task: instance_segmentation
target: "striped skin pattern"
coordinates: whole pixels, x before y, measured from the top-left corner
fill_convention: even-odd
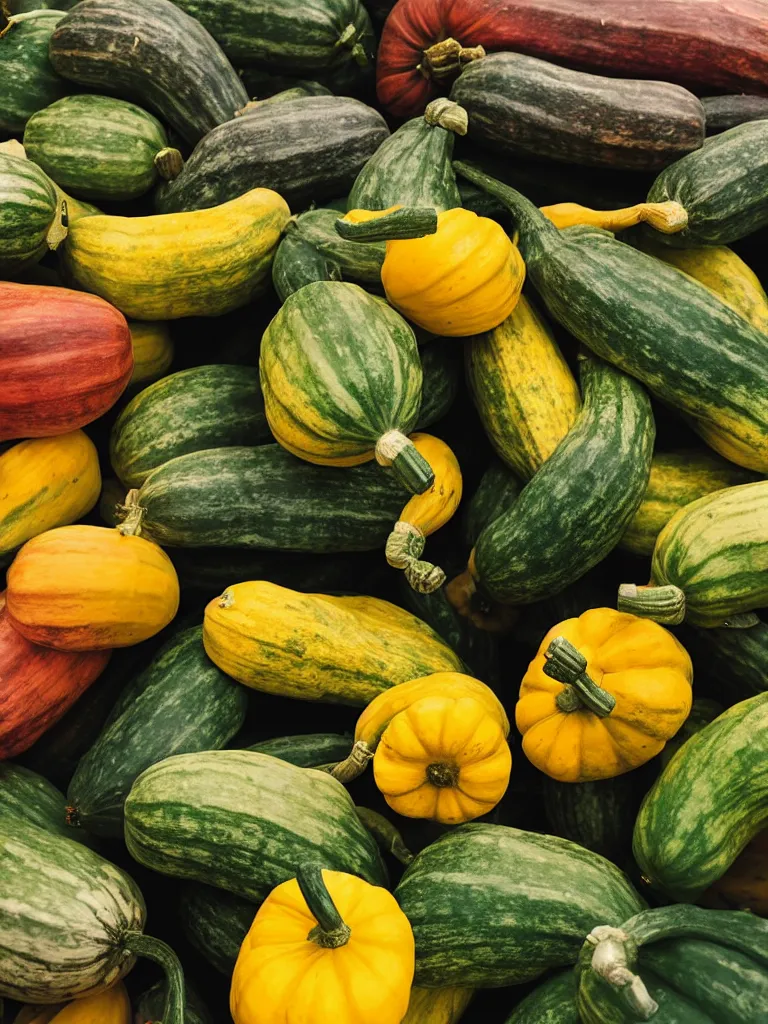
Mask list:
[[[0,995],[23,1002],[40,1003],[58,1002],[85,995],[123,977],[132,967],[136,958],[119,945],[122,932],[142,930],[146,915],[143,897],[131,877],[81,844],[46,831],[15,816],[0,815]]]
[[[68,84],[55,73],[49,62],[48,51],[50,37],[56,25],[64,15],[60,10],[37,10],[11,17],[0,36],[0,76],[3,82],[3,90],[0,99],[0,132],[11,134],[22,133],[28,117],[62,97],[68,91]]]
[[[568,435],[508,509],[480,533],[469,568],[482,589],[495,600],[508,604],[525,604],[554,595],[585,574],[613,549],[640,503],[648,482],[655,432],[650,402],[642,387],[606,363],[589,356],[581,360],[583,408]]]
[[[551,455],[573,426],[582,405],[578,387],[549,327],[535,307],[522,295],[512,313],[497,328],[471,338],[465,348],[465,371],[471,394],[487,435],[495,451],[522,480],[528,481]]]
[[[512,1013],[507,1019],[506,1024],[581,1024],[576,1002],[577,992],[577,983],[574,971],[568,970],[556,975],[540,985],[517,1005]]]
[[[742,700],[768,690],[768,624],[760,620],[749,629],[707,628],[684,625],[680,631],[681,640],[691,653],[699,673],[715,683],[728,698],[728,702]]]
[[[0,394],[0,440],[22,437],[43,437],[67,433],[89,423],[103,414],[112,406],[125,388],[132,373],[133,363],[130,334],[124,316],[102,299],[59,287],[0,283],[0,378],[4,382]]]
[[[483,530],[510,507],[519,495],[522,485],[510,468],[498,459],[494,459],[482,476],[477,489],[464,510],[464,540],[470,548],[474,546]]]
[[[101,488],[101,480],[97,451],[92,441],[80,430],[50,438],[40,438],[18,443],[0,455],[0,561],[32,537],[56,527],[72,523],[88,513],[97,502]]]
[[[381,549],[409,493],[396,480],[374,464],[346,469],[315,466],[297,459],[278,445],[272,444],[253,448],[237,447],[204,451],[178,457],[152,471],[140,489],[139,504],[146,509],[142,535],[170,547],[238,547],[283,551],[336,552]]]
[[[0,760],[16,756],[29,748],[48,729],[56,723],[103,671],[110,657],[110,651],[91,651],[80,653],[58,651],[30,642],[15,629],[7,612],[5,594],[0,596]]]
[[[275,437],[289,452],[311,462],[326,465],[349,466],[372,460],[377,440],[391,429],[407,434],[415,426],[421,401],[423,374],[413,331],[395,310],[355,285],[337,282],[318,282],[290,296],[262,336],[260,374],[268,422]]]
[[[5,275],[16,274],[39,261],[47,250],[46,238],[57,211],[56,194],[52,185],[41,169],[32,163],[0,152],[0,273]]]
[[[652,585],[674,584],[684,591],[686,620],[692,624],[707,627],[723,625],[730,616],[768,605],[768,480],[728,488],[706,495],[676,512],[659,535],[654,550],[651,571]]]
[[[385,121],[378,112],[357,100],[348,97],[314,96],[292,101],[260,105],[209,133],[194,150],[178,177],[158,190],[156,204],[157,212],[164,213],[204,209],[233,199],[252,188],[268,186],[281,194],[294,209],[345,193],[364,164],[389,134]]]
[[[638,555],[651,556],[659,533],[678,510],[709,493],[725,488],[756,481],[757,475],[733,464],[705,449],[689,449],[675,452],[659,452],[653,457],[648,485],[640,505],[622,537],[619,546]]]
[[[209,449],[259,445],[272,439],[266,421],[257,368],[237,365],[207,365],[180,371],[163,378],[140,392],[121,412],[112,430],[110,441],[110,460],[114,471],[127,488],[140,487],[153,470],[180,456]]]
[[[760,120],[740,125],[706,140],[702,148],[674,163],[658,176],[648,194],[648,202],[675,201],[681,203],[688,213],[688,227],[674,235],[651,234],[654,240],[673,247],[692,247],[704,245],[727,245],[742,238],[768,224],[768,122]]]
[[[166,323],[162,321],[134,322],[129,323],[134,360],[134,369],[128,386],[134,388],[139,386],[143,387],[165,375],[172,363],[174,354],[174,345]]]
[[[263,293],[268,284],[272,259],[282,231],[291,213],[281,196],[267,189],[255,189],[238,198],[206,211],[165,216],[132,217],[90,216],[71,226],[64,251],[63,270],[79,287],[103,296],[129,317],[139,320],[175,319],[190,316],[217,316],[247,304]]]
[[[340,761],[347,757],[351,750],[353,742],[353,737],[336,734],[304,734],[267,740],[251,745],[248,749],[275,757],[301,767],[315,767]]]
[[[20,765],[8,762],[0,764],[0,817],[8,817],[29,822],[47,831],[68,839],[74,839],[89,844],[89,836],[76,834],[65,823],[66,799],[60,791],[44,777]]]
[[[476,985],[493,988],[532,980],[552,967],[574,963],[586,935],[596,924],[619,924],[645,905],[624,876],[612,863],[566,840],[496,825],[474,824],[459,826],[422,851],[407,870],[394,894],[411,923],[416,940],[416,986]]]
[[[192,145],[218,125],[233,118],[249,99],[238,76],[217,44],[202,25],[167,0],[133,0],[129,6],[116,0],[87,0],[86,4],[77,4],[56,27],[50,41],[50,61],[58,75],[97,91],[117,95],[154,111]]]
[[[711,884],[721,877],[746,845],[768,822],[768,778],[764,769],[768,752],[768,692],[734,705],[688,740],[671,760],[645,798],[635,824],[633,851],[637,862],[650,884],[673,900],[693,901]]]
[[[338,265],[320,252],[294,232],[286,233],[277,248],[272,267],[272,282],[281,303],[285,302],[288,296],[308,284],[319,281],[342,280],[342,275]]]
[[[160,1021],[163,1017],[167,988],[165,982],[159,982],[141,994],[136,1004],[136,1011],[139,1020],[143,1022]],[[214,1021],[205,1005],[185,978],[185,991],[184,1024],[214,1024]],[[122,1020],[112,1022],[105,1022],[105,1024],[124,1024]]]
[[[164,128],[154,116],[131,103],[111,97],[81,94],[63,98],[29,118],[24,134],[24,146],[29,159],[38,164],[61,188],[87,200],[128,200],[141,196],[154,185],[158,177],[153,160],[158,153],[169,145]]]
[[[125,839],[129,852],[140,863],[163,874],[202,881],[260,902],[276,885],[295,876],[298,865],[311,860],[327,864],[330,869],[356,874],[375,885],[387,885],[387,873],[375,842],[361,824],[346,789],[326,773],[292,766],[278,759],[250,751],[224,750],[178,755],[149,768],[135,782],[125,805]]]
[[[471,1001],[474,989],[468,988],[456,988],[426,989],[412,988],[407,1014],[403,1019],[402,1024],[457,1024]]]
[[[233,682],[206,657],[202,641],[202,627],[197,626],[179,633],[157,654],[150,664],[121,694],[119,713],[113,713],[93,745],[80,761],[68,789],[67,798],[73,821],[94,834],[121,837],[123,833],[123,805],[134,781],[145,769],[169,756],[223,747],[242,726],[247,708],[247,691]]]
[[[449,412],[459,390],[460,366],[459,355],[450,344],[437,343],[424,346],[419,351],[423,374],[422,399],[417,421],[414,428],[417,431],[425,430]]]
[[[343,239],[336,230],[336,223],[340,216],[339,210],[317,209],[300,214],[285,230],[288,235],[296,234],[302,240],[310,244],[339,268],[343,279],[381,288],[381,270],[386,254],[384,242],[357,242]]]
[[[182,883],[178,907],[178,916],[184,935],[195,949],[219,972],[230,978],[241,946],[258,908],[256,904],[232,893],[197,882]]]
[[[387,688],[440,671],[462,671],[461,661],[430,627],[408,612],[382,600],[370,597],[334,597],[317,594],[302,594],[264,581],[233,585],[206,607],[204,623],[204,640],[206,651],[215,664],[241,683],[261,691],[304,700],[319,700],[363,706]]]
[[[561,782],[547,776],[542,779],[542,800],[549,829],[554,833],[568,839],[617,863],[622,863],[621,858],[629,847],[640,794],[636,795],[637,781],[631,773],[610,778],[578,783]]]

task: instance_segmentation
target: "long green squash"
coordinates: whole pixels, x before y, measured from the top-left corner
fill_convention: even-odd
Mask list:
[[[273,738],[252,744],[247,749],[275,757],[301,767],[312,768],[341,761],[349,755],[354,741],[353,736],[328,733],[302,734]]]
[[[673,757],[645,798],[635,825],[633,846],[635,858],[649,883],[671,898],[681,901],[693,901],[711,884],[721,877],[751,839],[765,826],[768,819],[768,692],[736,704],[690,738]]]
[[[197,882],[187,882],[182,885],[178,900],[178,915],[183,933],[195,949],[218,971],[230,980],[241,945],[252,923],[258,908],[256,904],[232,893]]]
[[[559,231],[525,197],[467,164],[455,164],[460,173],[498,198],[512,212],[520,233],[519,245],[530,277],[553,317],[597,354],[648,385],[653,394],[689,416],[694,427],[715,450],[740,466],[768,473],[768,391],[763,385],[768,376],[768,338],[697,282],[598,229],[579,225]]]
[[[30,116],[62,97],[69,89],[68,83],[55,73],[49,61],[48,50],[50,37],[56,25],[65,15],[62,10],[36,10],[10,17],[6,26],[0,33],[0,78],[3,84],[0,100],[0,131],[11,134],[21,133]]]
[[[577,990],[577,980],[574,970],[569,970],[556,975],[540,985],[517,1005],[514,1011],[506,1020],[505,1024],[582,1024],[576,1004]]]
[[[47,778],[18,764],[8,762],[0,763],[0,816],[8,815],[31,823],[48,831],[69,839],[76,839],[90,846],[89,836],[75,834],[66,825],[65,817],[66,797]]]
[[[47,238],[59,208],[54,187],[42,170],[33,162],[0,152],[0,272],[5,276],[16,275],[39,261],[48,250]]]
[[[330,869],[356,874],[375,885],[386,885],[387,874],[375,842],[360,822],[346,789],[327,773],[301,768],[269,756],[250,751],[224,750],[178,755],[153,766],[136,779],[125,805],[125,837],[129,852],[139,862],[163,874],[202,881],[255,900],[262,900],[276,885],[295,876],[297,868],[309,858],[328,864]]]
[[[517,477],[509,467],[495,456],[481,478],[477,489],[464,510],[463,537],[469,548],[473,547],[482,531],[512,505],[519,495],[522,485]]]

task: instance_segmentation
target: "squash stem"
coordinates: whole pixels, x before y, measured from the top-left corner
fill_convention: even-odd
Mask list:
[[[162,1024],[184,1024],[186,1011],[185,984],[182,966],[174,951],[165,942],[137,931],[126,931],[122,937],[122,946],[131,953],[151,959],[163,969],[167,980],[167,991],[162,1020]]]
[[[466,135],[468,130],[468,114],[465,108],[453,101],[445,97],[440,97],[430,102],[427,106],[424,113],[424,121],[431,126],[438,126],[446,130],[462,136]]]
[[[688,215],[682,204],[672,201],[661,203],[643,203],[622,209],[609,211],[595,210],[573,203],[562,203],[540,208],[541,212],[561,230],[576,225],[589,225],[613,232],[618,232],[645,222],[661,233],[672,234],[682,231],[688,225]]]
[[[357,814],[366,829],[374,838],[381,849],[395,857],[399,862],[406,866],[412,862],[415,855],[407,848],[400,832],[386,817],[377,812],[365,807],[356,807]]]
[[[351,211],[336,221],[336,230],[341,237],[348,241],[375,242],[418,238],[436,233],[438,225],[438,214],[434,207],[398,207],[385,211]]]
[[[183,167],[183,160],[182,155],[179,150],[172,147],[167,147],[162,149],[156,154],[153,162],[156,169],[160,176],[165,180],[170,181],[174,179],[180,174]]]
[[[407,436],[397,430],[391,430],[380,437],[375,446],[375,458],[379,465],[391,468],[394,474],[405,487],[413,494],[422,494],[432,486],[435,478],[432,468]]]
[[[438,81],[451,78],[458,74],[467,63],[486,57],[486,50],[480,45],[473,47],[465,47],[456,39],[450,37],[434,44],[423,51],[422,60],[416,69],[426,78]]]
[[[641,1020],[650,1020],[658,1010],[658,1004],[651,997],[642,979],[630,969],[630,963],[635,964],[637,957],[636,945],[627,933],[621,929],[607,926],[599,926],[593,930],[587,938],[586,942],[594,947],[591,962],[591,970],[617,991],[621,993],[629,1011]]]
[[[427,594],[434,592],[442,587],[446,579],[446,574],[441,568],[428,561],[417,559],[410,559],[404,570],[406,580],[411,588],[418,593]]]
[[[116,509],[118,516],[123,519],[116,528],[123,536],[140,536],[141,528],[146,509],[138,504],[139,489],[131,489],[128,493],[124,504],[117,504]]]
[[[619,611],[626,612],[667,625],[678,625],[684,621],[686,612],[686,601],[684,592],[676,585],[653,586],[638,586],[634,584],[622,584],[619,588],[617,606]]]
[[[336,907],[325,883],[322,869],[316,864],[306,864],[299,868],[296,876],[299,887],[310,911],[319,924],[309,932],[308,939],[325,948],[333,949],[347,944],[351,934],[351,930],[342,919]]]
[[[425,544],[425,537],[422,531],[416,526],[400,519],[395,523],[394,527],[387,540],[385,548],[385,556],[388,564],[394,568],[405,569],[410,560],[417,559],[422,555]]]
[[[364,772],[368,764],[374,755],[374,750],[364,741],[356,741],[348,757],[334,766],[328,773],[343,784],[348,784]]]
[[[585,707],[600,718],[607,717],[614,710],[616,702],[614,697],[595,683],[586,673],[587,659],[564,637],[558,636],[550,644],[544,653],[546,661],[542,669],[546,675],[564,684],[566,688],[556,698],[557,707],[565,713],[581,709]]]

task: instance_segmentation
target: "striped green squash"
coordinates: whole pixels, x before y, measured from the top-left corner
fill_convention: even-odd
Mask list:
[[[341,280],[341,272],[337,264],[306,241],[294,230],[290,230],[296,223],[293,219],[289,224],[284,236],[276,251],[272,267],[272,282],[279,299],[282,303],[292,294],[308,284],[319,281]]]
[[[684,619],[694,625],[709,627],[728,625],[750,626],[757,621],[752,610],[768,605],[768,480],[723,489],[707,495],[678,510],[657,537],[653,554],[650,585],[640,587],[627,583],[620,588],[619,609],[670,624],[680,623]]]
[[[452,345],[436,343],[422,346],[419,351],[423,376],[422,399],[415,430],[420,432],[431,426],[448,413],[459,391],[461,367],[459,354]]]
[[[173,756],[146,770],[134,783],[125,805],[125,839],[130,854],[143,865],[163,874],[202,881],[254,900],[262,900],[276,885],[295,876],[298,865],[309,859],[321,861],[331,869],[357,874],[373,884],[386,885],[387,873],[375,842],[360,822],[346,789],[327,773],[297,767],[279,759],[250,751],[224,750]]]
[[[310,768],[333,763],[343,760],[349,755],[354,741],[352,736],[329,733],[320,733],[316,734],[300,734],[264,740],[251,745],[247,749],[278,758],[300,767]]]
[[[48,249],[47,236],[56,216],[58,204],[56,194],[52,184],[42,170],[35,163],[0,152],[0,275],[15,275],[39,261]]]
[[[552,833],[576,843],[617,863],[623,863],[630,850],[635,818],[643,792],[633,771],[623,775],[597,781],[567,783],[545,776],[541,780],[542,800],[548,828]]]
[[[158,653],[146,669],[130,682],[118,699],[117,705],[94,744],[81,759],[67,791],[67,822],[97,835],[121,837],[123,833],[123,805],[134,781],[146,768],[172,755],[203,750],[215,750],[225,745],[242,726],[247,708],[247,692],[217,668],[206,656],[202,642],[202,626],[196,626],[176,634]]]
[[[507,1019],[505,1024],[581,1024],[576,1002],[577,992],[577,979],[574,971],[570,970],[556,975],[540,985],[517,1005],[514,1011]]]
[[[76,839],[89,845],[89,836],[75,834],[66,826],[66,800],[63,794],[45,777],[18,764],[8,762],[0,763],[0,817],[7,815],[29,822],[48,831],[70,839]]]
[[[153,470],[180,456],[209,449],[258,445],[270,440],[257,368],[235,365],[206,365],[180,371],[163,378],[143,390],[124,407],[113,427],[110,439],[110,461],[115,472],[127,488],[140,487]]]
[[[463,522],[463,538],[469,547],[473,547],[483,530],[510,507],[519,495],[522,485],[511,469],[498,458],[494,457],[481,478],[477,489],[464,509]]]
[[[158,982],[140,995],[136,1004],[137,1017],[141,1022],[162,1020],[167,992],[167,987],[163,982]],[[214,1018],[198,994],[187,981],[185,985],[185,997],[184,1024],[215,1024]]]
[[[598,923],[618,924],[645,906],[622,873],[607,860],[563,839],[496,825],[472,824],[457,827],[418,854],[394,893],[412,925],[416,942],[415,985],[430,987],[462,985],[497,987],[533,980],[550,968],[575,963],[585,935]]]
[[[281,245],[294,238],[299,239],[312,247],[336,267],[344,280],[360,283],[381,292],[381,269],[385,256],[385,242],[361,242],[343,239],[335,229],[340,214],[337,209],[321,208],[306,211],[291,221],[286,229],[286,237]]]
[[[707,628],[685,625],[679,630],[679,638],[691,655],[695,665],[697,681],[708,685],[708,691],[721,697],[726,704],[746,699],[768,690],[768,623],[760,620],[747,629],[734,629],[726,627]]]
[[[29,159],[35,162],[64,190],[86,200],[130,200],[143,195],[157,182],[158,176],[173,177],[181,169],[181,155],[178,150],[170,148],[164,128],[152,114],[127,101],[105,96],[80,94],[65,97],[34,114],[27,122],[23,143]]]
[[[634,856],[648,882],[668,897],[680,901],[694,901],[711,884],[722,876],[744,847],[768,822],[768,693],[763,693],[733,706],[690,738],[676,753],[646,796],[636,820],[633,844]]]
[[[21,133],[30,116],[62,97],[69,89],[68,83],[57,75],[50,64],[48,56],[49,40],[55,26],[65,15],[62,10],[36,10],[10,17],[6,26],[0,33],[0,79],[3,84],[0,93],[0,131],[9,134]]]
[[[258,907],[250,901],[226,891],[197,882],[187,882],[182,885],[178,902],[178,915],[183,933],[190,943],[216,970],[230,978],[242,943],[252,923]]]

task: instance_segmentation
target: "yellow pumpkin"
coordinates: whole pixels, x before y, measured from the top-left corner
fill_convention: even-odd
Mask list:
[[[415,946],[411,925],[390,893],[355,876],[308,865],[294,878],[276,887],[262,904],[242,945],[232,977],[230,1008],[235,1024],[288,1024],[292,1021],[315,1024],[399,1024],[406,1013],[415,966]]]
[[[131,1009],[125,985],[120,982],[106,990],[71,1002],[65,1005],[42,1008],[24,1008],[17,1017],[14,1024],[131,1024]]]
[[[388,563],[395,568],[403,569],[410,585],[419,592],[430,593],[442,586],[446,577],[442,569],[420,559],[426,538],[443,526],[452,518],[461,500],[463,484],[461,470],[455,455],[445,442],[429,434],[417,433],[409,436],[416,449],[430,465],[434,473],[434,481],[431,487],[422,494],[413,496],[406,504],[387,541],[385,552]]]
[[[515,721],[523,737],[523,750],[530,761],[548,776],[564,782],[583,782],[615,777],[643,764],[658,753],[683,724],[691,708],[692,663],[686,651],[673,635],[656,623],[607,608],[598,608],[555,625],[546,635],[522,682]]]
[[[474,993],[474,989],[464,988],[426,989],[416,987],[412,989],[407,1013],[401,1024],[457,1024],[471,1000]]]
[[[129,323],[134,360],[134,370],[129,382],[129,387],[148,384],[161,378],[170,367],[174,354],[174,347],[167,324],[161,321],[133,321]]]
[[[53,528],[72,523],[90,511],[97,501],[101,486],[98,455],[94,444],[81,429],[63,435],[33,439],[15,444],[0,456],[0,559],[33,537]]]

